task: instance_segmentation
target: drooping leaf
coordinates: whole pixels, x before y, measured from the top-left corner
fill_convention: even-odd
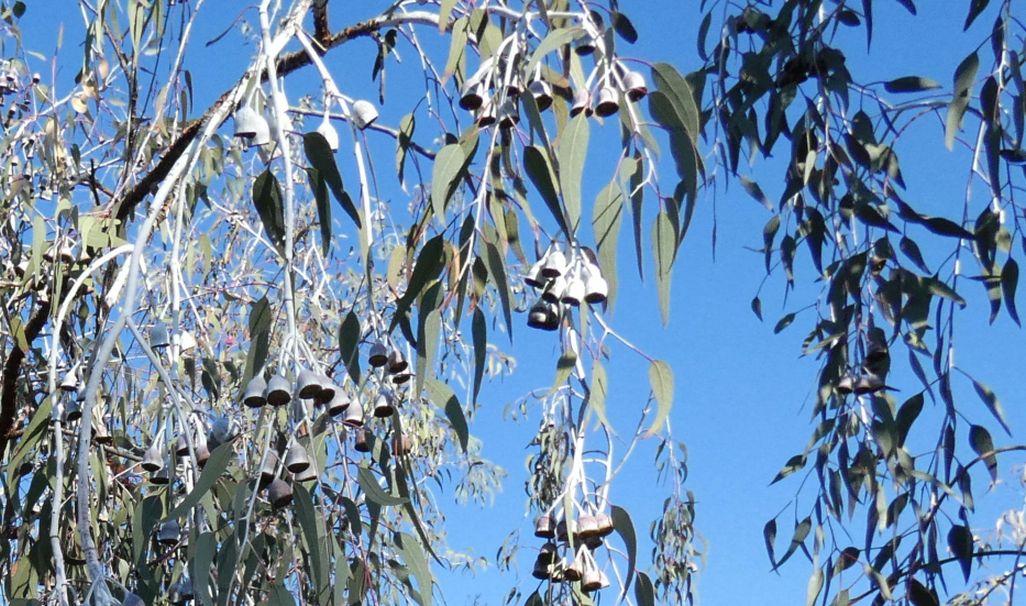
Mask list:
[[[976,392],[990,412],[998,421],[1004,430],[1011,436],[1011,433],[1005,417],[1004,411],[996,394],[987,386],[970,377]]]
[[[331,210],[326,182],[320,175],[316,169],[310,168],[308,173],[311,189],[313,191],[317,209],[322,246],[322,255],[327,256],[330,251],[332,226]]]
[[[589,131],[589,122],[585,112],[581,112],[567,124],[560,136],[558,155],[559,171],[559,181],[568,218],[568,225],[572,233],[576,233],[579,226],[581,211],[581,187],[585,162],[588,153]]]
[[[974,545],[972,533],[968,527],[961,525],[953,525],[948,534],[947,540],[949,548],[961,567],[966,583],[970,577]]]
[[[474,350],[474,360],[473,397],[476,402],[479,393],[484,373],[487,351],[487,324],[483,313],[480,307],[475,308],[472,323],[472,335]]]
[[[334,158],[334,154],[327,141],[321,133],[315,131],[304,134],[304,152],[313,168],[317,170],[326,183],[336,200],[347,214],[351,217],[358,228],[363,228],[359,213],[349,197],[345,192],[342,179]]]
[[[774,547],[777,531],[776,518],[771,519],[764,525],[763,534],[764,541],[768,557],[772,566],[776,566]]]
[[[985,10],[989,3],[989,0],[970,0],[970,7],[964,24],[963,31],[968,30],[977,17]]]
[[[961,126],[963,116],[969,105],[971,98],[971,91],[979,65],[979,58],[975,51],[962,61],[956,69],[954,76],[954,96],[948,106],[945,131],[945,143],[949,151],[953,149],[956,135]]]
[[[646,573],[638,571],[635,583],[635,598],[638,606],[655,606],[655,590],[652,582]]]
[[[389,506],[402,505],[410,499],[403,497],[397,497],[385,492],[379,484],[374,475],[368,468],[362,466],[358,468],[358,475],[357,479],[360,486],[367,498],[374,503],[380,506]]]
[[[662,322],[665,327],[669,320],[670,293],[672,281],[672,268],[677,249],[678,240],[671,220],[665,211],[660,211],[653,226],[652,243],[656,268],[656,282]]]
[[[648,375],[650,385],[656,401],[657,409],[655,418],[645,435],[654,435],[660,432],[668,417],[672,406],[674,395],[674,380],[671,368],[664,362],[660,360],[655,360],[650,363]]]
[[[657,63],[652,66],[652,78],[658,90],[667,96],[681,120],[692,143],[696,144],[700,131],[700,112],[696,104],[694,94],[689,83],[677,70],[674,66],[666,63]]]
[[[243,379],[247,383],[251,377],[262,369],[268,352],[272,314],[270,306],[265,295],[251,305],[248,320],[250,346],[247,355],[246,366]]]
[[[431,201],[432,211],[437,219],[445,225],[445,207],[455,190],[459,182],[460,175],[466,159],[463,148],[457,142],[444,146],[437,154],[433,165],[431,191]]]
[[[359,345],[362,333],[359,320],[355,312],[351,310],[345,317],[340,326],[339,337],[340,348],[339,352],[343,363],[353,381],[358,384],[360,380],[360,374]]]
[[[1015,298],[1016,294],[1019,275],[1018,263],[1010,257],[1006,262],[1001,271],[1001,286],[1006,307],[1011,318],[1017,325],[1021,325],[1017,311]]]
[[[571,232],[569,222],[562,208],[552,175],[551,164],[545,151],[537,146],[532,145],[524,148],[524,167],[530,179],[539,192],[543,200],[563,232],[570,238]]]
[[[495,244],[491,242],[486,242],[486,252],[485,261],[488,267],[488,273],[498,292],[509,339],[512,343],[513,335],[511,309],[511,298],[509,284],[506,274],[502,256]]]
[[[282,196],[279,184],[275,176],[265,169],[254,181],[252,195],[254,204],[268,238],[277,249],[283,253],[284,249],[285,231],[284,210],[282,202]]]
[[[796,525],[795,530],[788,548],[778,562],[774,566],[774,571],[785,563],[795,552],[801,546],[811,530],[812,522],[810,517],[807,517]]]
[[[620,12],[614,11],[611,16],[614,31],[623,39],[630,44],[634,44],[638,39],[638,33],[627,16]]]
[[[931,79],[918,76],[905,76],[884,83],[885,90],[892,93],[904,93],[919,92],[936,88],[940,88],[941,84]]]
[[[621,596],[621,598],[625,595],[626,590],[630,585],[636,569],[637,555],[637,536],[633,522],[628,512],[619,506],[613,505],[610,510],[611,516],[615,530],[619,535],[623,541],[626,549],[627,557],[627,567],[624,585],[624,592]]]
[[[822,591],[824,582],[824,577],[823,570],[817,566],[810,577],[807,585],[806,602],[806,606],[814,606],[818,597]]]
[[[430,606],[432,602],[432,589],[433,579],[427,561],[420,543],[412,536],[406,533],[398,533],[396,537],[396,544],[403,556],[403,560],[412,570],[417,582],[421,606]]]
[[[595,360],[592,370],[592,378],[590,388],[588,404],[591,409],[594,410],[600,422],[607,428],[611,427],[606,414],[606,406],[608,391],[608,378],[604,368],[598,360]]]
[[[429,378],[425,382],[425,387],[432,401],[444,411],[458,439],[461,450],[466,454],[469,437],[468,424],[461,405],[454,391],[446,384],[438,380]]]
[[[987,429],[978,425],[971,425],[969,435],[970,444],[974,452],[982,458],[991,476],[993,482],[997,481],[997,458],[994,452],[994,444],[991,435]]]
[[[908,585],[907,594],[912,606],[939,606],[939,599],[933,590],[929,589],[916,579],[910,579]]]
[[[794,320],[796,316],[795,313],[788,313],[779,320],[776,324],[774,328],[774,334],[778,334],[788,327]]]

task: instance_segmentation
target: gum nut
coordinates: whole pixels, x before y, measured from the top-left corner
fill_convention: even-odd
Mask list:
[[[152,349],[160,349],[170,346],[170,341],[167,326],[162,322],[158,321],[153,324],[149,331],[149,344]]]
[[[310,466],[310,460],[305,448],[301,444],[294,442],[286,453],[285,466],[291,473],[298,473],[306,469]]]
[[[343,425],[350,427],[363,427],[363,418],[364,412],[361,403],[356,399],[352,399],[345,412],[345,416],[343,420]]]
[[[315,371],[306,368],[302,368],[299,373],[296,382],[295,391],[301,399],[311,399],[317,396],[320,391],[321,386],[320,379]]]
[[[549,303],[560,303],[567,286],[567,280],[563,276],[559,276],[552,281],[547,289],[542,294],[542,299]]]
[[[350,405],[350,400],[348,395],[340,388],[336,388],[333,397],[328,403],[328,413],[334,417],[343,413]]]
[[[294,474],[293,479],[298,482],[304,483],[318,480],[319,476],[314,466],[311,464],[301,472]]]
[[[268,499],[274,509],[279,509],[291,503],[293,496],[292,488],[289,484],[280,478],[275,478],[268,487]]]
[[[165,485],[169,484],[170,480],[169,466],[170,462],[166,457],[162,464],[161,468],[151,473],[149,478],[151,483],[157,485]]]
[[[563,303],[574,306],[579,306],[584,299],[586,294],[584,281],[582,280],[577,272],[572,272],[568,278],[566,287],[562,294],[560,301]]]
[[[276,469],[278,462],[278,456],[276,451],[272,449],[267,452],[267,454],[261,466],[260,473],[260,487],[263,487],[269,484],[276,476]]]
[[[496,120],[495,104],[489,101],[480,108],[476,117],[476,122],[479,128],[485,128],[495,124]]]
[[[541,272],[542,276],[549,279],[556,278],[564,274],[567,268],[567,261],[566,257],[558,245],[553,247],[545,257]]]
[[[389,355],[387,366],[388,372],[391,374],[401,373],[407,369],[409,365],[401,353],[398,349],[393,349]]]
[[[591,114],[590,94],[584,89],[580,89],[575,93],[572,105],[571,104],[570,115],[574,117],[584,111],[586,116]]]
[[[291,401],[291,385],[285,377],[279,374],[275,374],[269,381],[265,390],[264,397],[268,404],[275,406],[282,406]]]
[[[854,391],[855,381],[854,377],[850,374],[846,374],[839,379],[836,388],[839,394],[844,395],[850,394]]]
[[[354,443],[354,448],[356,451],[365,453],[370,451],[370,446],[368,438],[368,433],[366,429],[361,428],[356,431]]]
[[[548,316],[548,306],[540,298],[531,308],[528,315],[527,323],[529,327],[542,329],[546,324]]]
[[[501,104],[498,117],[500,128],[508,129],[516,125],[519,121],[519,115],[516,104],[512,100],[508,99]]]
[[[595,113],[601,117],[608,117],[616,113],[619,109],[618,95],[616,89],[606,86],[601,89],[596,100],[594,109]]]
[[[267,387],[267,383],[262,374],[255,374],[247,384],[243,397],[243,402],[245,406],[252,408],[258,408],[263,406],[267,403],[264,394]]]
[[[524,282],[529,286],[536,288],[544,288],[546,280],[542,274],[542,269],[544,262],[544,258],[534,263],[524,277]]]
[[[532,95],[534,99],[539,111],[544,111],[551,107],[553,99],[552,98],[551,86],[547,82],[540,80],[534,80],[529,86],[529,91]]]
[[[585,282],[585,301],[591,304],[597,304],[605,302],[608,296],[608,282],[597,272],[592,272]]]
[[[323,373],[318,373],[319,390],[314,398],[314,402],[317,407],[328,403],[334,398],[337,387],[334,385],[329,377]]]
[[[378,393],[373,410],[374,417],[379,418],[385,418],[391,416],[394,412],[394,407],[390,397],[385,393]]]
[[[234,124],[234,129],[233,136],[242,139],[251,139],[257,135],[261,128],[267,129],[266,121],[248,104],[244,104],[237,109],[233,116]]]
[[[156,440],[155,440],[153,444],[148,448],[144,455],[142,462],[140,463],[140,467],[147,472],[155,472],[160,470],[163,466],[163,461],[162,450]]]
[[[338,150],[340,146],[340,140],[337,132],[326,115],[324,119],[315,131],[323,136],[327,143],[330,150],[334,152]]]
[[[647,86],[643,75],[636,71],[628,71],[624,77],[623,83],[625,88],[628,99],[633,102],[637,102],[646,96],[648,92]]]
[[[463,86],[459,102],[459,106],[463,109],[469,111],[474,111],[480,108],[484,101],[483,94],[483,87],[478,83],[468,83]]]
[[[365,129],[376,121],[379,114],[374,104],[366,100],[357,100],[352,103],[353,118],[354,124],[361,130]]]
[[[388,352],[386,347],[382,341],[376,341],[371,347],[368,358],[369,363],[371,366],[376,368],[384,366],[388,360]]]

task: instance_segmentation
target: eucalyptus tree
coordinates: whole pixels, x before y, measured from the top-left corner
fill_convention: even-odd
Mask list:
[[[809,263],[819,284],[805,352],[821,360],[813,437],[777,477],[803,472],[786,552],[775,551],[778,519],[767,523],[765,537],[774,568],[801,550],[812,562],[808,602],[845,604],[863,599],[931,605],[965,578],[967,601],[1014,587],[1015,572],[968,585],[977,557],[1020,557],[1022,548],[983,545],[972,534],[970,469],[982,462],[995,475],[998,458],[1017,446],[997,448],[986,425],[1006,426],[996,394],[969,377],[995,419],[982,419],[956,403],[949,383],[963,376],[952,357],[966,264],[976,264],[995,316],[1003,306],[1015,321],[1018,164],[1023,162],[1023,81],[1015,42],[1023,33],[1009,3],[971,2],[966,29],[983,13],[992,17],[989,68],[980,73],[983,42],[955,71],[953,90],[918,75],[868,85],[850,71],[835,38],[844,27],[873,32],[873,2],[706,3],[692,10],[700,42],[689,73],[630,54],[639,34],[619,1],[378,1],[356,19],[349,4],[325,0],[261,1],[231,23],[253,54],[215,93],[195,90],[189,60],[199,53],[195,29],[218,10],[211,2],[80,1],[81,41],[43,57],[17,26],[32,3],[3,2],[3,196],[0,450],[3,484],[0,565],[7,600],[58,603],[432,603],[441,593],[434,574],[467,561],[446,544],[444,508],[434,486],[467,500],[488,501],[503,478],[472,431],[482,383],[512,371],[513,333],[541,329],[556,343],[555,382],[524,400],[540,419],[531,449],[527,504],[536,517],[533,534],[497,556],[502,565],[519,559],[534,576],[509,592],[509,603],[691,602],[699,555],[684,455],[667,422],[675,392],[672,368],[623,336],[608,305],[617,295],[619,233],[628,219],[639,271],[647,249],[664,321],[669,313],[671,272],[700,197],[735,180],[772,213],[763,233],[766,267],[794,287],[796,263]],[[908,202],[897,147],[910,124],[942,113],[947,144],[970,150],[972,177],[959,218],[926,215]],[[651,523],[652,568],[638,570],[638,527],[616,498],[615,479],[642,438],[660,442],[656,464],[668,480],[662,515]],[[643,358],[651,391],[633,427],[614,427],[605,411],[608,395],[612,355]],[[744,162],[782,147],[789,159],[776,204],[743,171]],[[900,403],[893,397],[892,350],[905,350],[916,394]],[[369,73],[350,70],[357,45],[377,51]],[[582,182],[610,166],[595,197]],[[945,404],[938,420],[922,409],[934,397]],[[64,82],[58,64],[78,73]]]

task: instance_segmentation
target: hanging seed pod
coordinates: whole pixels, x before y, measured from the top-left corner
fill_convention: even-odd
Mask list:
[[[598,536],[598,528],[597,521],[594,516],[585,514],[579,517],[578,522],[577,536],[581,539],[586,540]]]
[[[189,454],[189,450],[188,443],[184,434],[180,434],[176,441],[175,454],[179,457],[187,457]]]
[[[876,375],[882,377],[886,375],[890,368],[890,359],[889,350],[885,336],[880,328],[872,327],[868,333],[868,344],[866,353],[862,368],[867,374]]]
[[[528,315],[527,325],[532,328],[544,329],[547,324],[548,316],[548,306],[543,300],[539,299],[531,308]]]
[[[518,123],[520,119],[516,104],[512,100],[508,99],[502,103],[499,110],[498,119],[500,128],[507,129],[514,127]]]
[[[412,441],[408,435],[403,434],[401,438],[397,435],[393,435],[391,443],[392,451],[395,456],[407,456],[410,452],[412,448]]]
[[[252,408],[258,408],[266,405],[265,392],[267,389],[267,383],[262,374],[257,372],[248,382],[243,395],[243,402],[245,406]]]
[[[556,561],[557,551],[557,547],[555,543],[547,542],[540,548],[537,558],[538,561],[546,565],[550,565]]]
[[[268,487],[268,499],[273,508],[279,509],[291,503],[293,496],[292,487],[286,482],[280,478],[274,478]]]
[[[544,257],[534,263],[524,277],[525,284],[534,288],[544,288],[547,279],[542,274],[542,269],[545,261]]]
[[[574,306],[579,306],[586,296],[586,288],[579,269],[575,267],[570,271],[566,281],[566,285],[560,298],[560,302]],[[556,282],[561,280],[557,278]]]
[[[364,413],[362,405],[358,399],[353,398],[345,411],[345,416],[342,421],[344,426],[351,427],[362,427],[364,422],[363,417]]]
[[[636,102],[644,98],[648,92],[647,86],[643,75],[636,71],[628,71],[624,76],[623,83],[627,97],[632,102]]]
[[[326,112],[320,125],[317,127],[316,132],[320,133],[325,139],[331,151],[334,152],[338,150],[340,145],[340,141],[338,133],[331,123],[328,113]]]
[[[152,349],[157,350],[165,348],[170,345],[170,340],[167,325],[160,321],[156,321],[151,327],[149,331],[149,345]]]
[[[340,388],[335,388],[333,397],[328,403],[328,412],[332,417],[336,417],[346,411],[349,407],[351,402],[348,395]]]
[[[355,437],[354,448],[356,451],[365,453],[370,452],[371,448],[370,443],[368,438],[369,432],[365,429],[361,427],[355,433]]]
[[[394,385],[400,385],[405,383],[409,381],[412,377],[412,373],[400,373],[402,374],[397,374],[393,376],[392,381]]]
[[[547,82],[540,80],[535,80],[529,85],[528,89],[532,96],[540,112],[547,110],[552,104],[553,100],[551,87]]]
[[[157,485],[167,485],[170,481],[170,462],[169,458],[165,457],[160,468],[150,474],[150,483]]]
[[[607,301],[609,287],[607,281],[602,277],[601,272],[597,266],[589,262],[584,267],[582,274],[584,278],[585,288],[585,301],[591,304],[599,304]]]
[[[307,368],[302,368],[299,373],[296,381],[295,390],[299,398],[306,399],[311,399],[315,397],[319,394],[321,387],[320,380],[316,372]]]
[[[484,86],[478,82],[469,82],[464,84],[459,101],[459,106],[466,111],[475,111],[481,107],[484,101]]]
[[[294,441],[287,451],[285,461],[285,466],[288,471],[292,473],[299,473],[310,467],[310,459],[306,450],[300,443]]]
[[[184,574],[171,590],[169,597],[170,601],[176,606],[181,606],[194,599],[193,585],[190,577]]]
[[[595,515],[597,534],[600,537],[606,537],[613,533],[614,529],[614,525],[610,516],[604,512],[600,512]]]
[[[238,108],[233,116],[235,127],[233,136],[245,140],[249,146],[258,145],[261,143],[254,143],[255,140],[265,140],[270,138],[269,126],[265,118],[258,113],[250,104],[246,103]]]
[[[109,445],[113,443],[113,437],[103,419],[98,417],[94,420],[94,424],[92,434],[92,438],[95,443],[99,445]]]
[[[560,302],[566,290],[567,284],[567,280],[563,276],[559,276],[550,282],[548,287],[542,293],[541,298],[548,303],[556,304]]]
[[[82,414],[81,405],[80,401],[76,400],[67,402],[64,408],[64,418],[63,420],[65,424],[76,422],[81,418]]]
[[[609,582],[604,572],[595,567],[591,567],[583,573],[581,581],[581,588],[583,592],[590,593],[605,588],[609,586]]]
[[[496,123],[496,109],[494,100],[487,100],[478,111],[476,118],[476,123],[479,128],[484,129]]]
[[[836,388],[840,395],[845,396],[853,392],[855,388],[855,379],[853,375],[849,374],[844,374],[838,381]]]
[[[370,101],[362,100],[357,100],[352,103],[353,123],[362,131],[375,122],[379,115],[377,109]]]
[[[145,451],[140,467],[147,472],[156,472],[163,468],[163,461],[162,450],[157,440],[155,439],[152,445]]]
[[[388,356],[387,369],[390,374],[396,374],[405,371],[409,365],[399,349],[393,349]]]
[[[590,116],[592,111],[589,92],[585,89],[580,89],[574,93],[573,102],[571,106],[570,113],[571,117],[575,117],[582,112],[585,112],[585,116]]]
[[[204,436],[204,438],[197,444],[195,444],[196,460],[197,465],[200,469],[204,468],[210,457],[210,452],[209,447]]]
[[[877,392],[884,389],[885,385],[882,378],[873,374],[864,374],[858,378],[854,385],[854,392],[858,395],[862,395]]]
[[[564,519],[559,521],[556,527],[556,537],[558,541],[563,542],[567,542],[569,537],[567,521]]]
[[[294,481],[304,483],[318,480],[319,476],[313,462],[304,469],[304,470],[293,475]]]
[[[594,112],[601,117],[608,117],[618,112],[619,108],[618,94],[615,88],[609,86],[605,86],[600,90],[595,103]]]
[[[368,359],[369,363],[372,367],[377,368],[384,366],[388,361],[388,352],[385,344],[381,341],[375,341],[372,345],[370,350]]]
[[[60,390],[69,393],[73,393],[79,390],[80,381],[78,373],[78,365],[76,364],[65,374],[59,386]]]
[[[291,401],[290,384],[286,378],[279,374],[272,376],[265,390],[264,397],[267,403],[275,407],[284,405]]]
[[[278,454],[273,448],[268,451],[260,469],[259,486],[261,489],[271,483],[276,477],[276,470],[278,462]]]
[[[156,538],[159,543],[166,546],[172,546],[177,545],[181,537],[181,529],[177,520],[169,520],[159,525]]]
[[[549,580],[549,565],[544,564],[540,560],[536,559],[533,568],[532,572],[532,576],[536,579],[541,580]]]
[[[581,580],[583,573],[581,564],[576,558],[575,561],[568,566],[563,571],[564,580],[571,582],[576,582]]]
[[[586,36],[578,39],[574,43],[573,48],[575,53],[580,56],[585,56],[594,53],[595,49],[595,44],[593,39],[589,36]]]
[[[543,514],[536,519],[534,536],[541,538],[551,539],[555,537],[555,525],[551,516],[547,514]]]
[[[545,255],[543,264],[541,270],[541,275],[548,279],[556,278],[564,274],[567,270],[567,260],[559,244],[553,244]]]
[[[328,376],[323,373],[317,373],[319,388],[317,393],[314,397],[314,402],[315,406],[321,406],[330,402],[335,396],[337,388]]]
[[[395,412],[394,401],[394,397],[389,389],[380,391],[375,400],[373,411],[373,416],[377,418],[384,418],[389,417]]]
[[[242,432],[239,423],[235,420],[222,415],[214,415],[211,419],[211,426],[208,435],[208,448],[213,449],[222,444],[227,443],[233,440]]]

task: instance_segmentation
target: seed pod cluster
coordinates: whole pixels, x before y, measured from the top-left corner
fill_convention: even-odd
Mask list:
[[[593,515],[584,514],[575,519],[557,520],[552,514],[546,513],[536,518],[534,536],[547,540],[538,551],[531,575],[538,579],[556,582],[580,582],[582,591],[591,592],[607,587],[610,582],[595,560],[594,551],[602,546],[604,538],[614,531],[611,518],[602,511]],[[560,557],[561,550],[567,552],[567,557]]]
[[[565,307],[579,307],[582,303],[595,304],[603,303],[608,295],[608,284],[589,251],[575,248],[568,259],[558,243],[554,243],[542,257],[530,269],[524,279],[526,284],[542,292],[540,297],[530,309],[528,317],[528,326],[545,330],[557,330]]]

